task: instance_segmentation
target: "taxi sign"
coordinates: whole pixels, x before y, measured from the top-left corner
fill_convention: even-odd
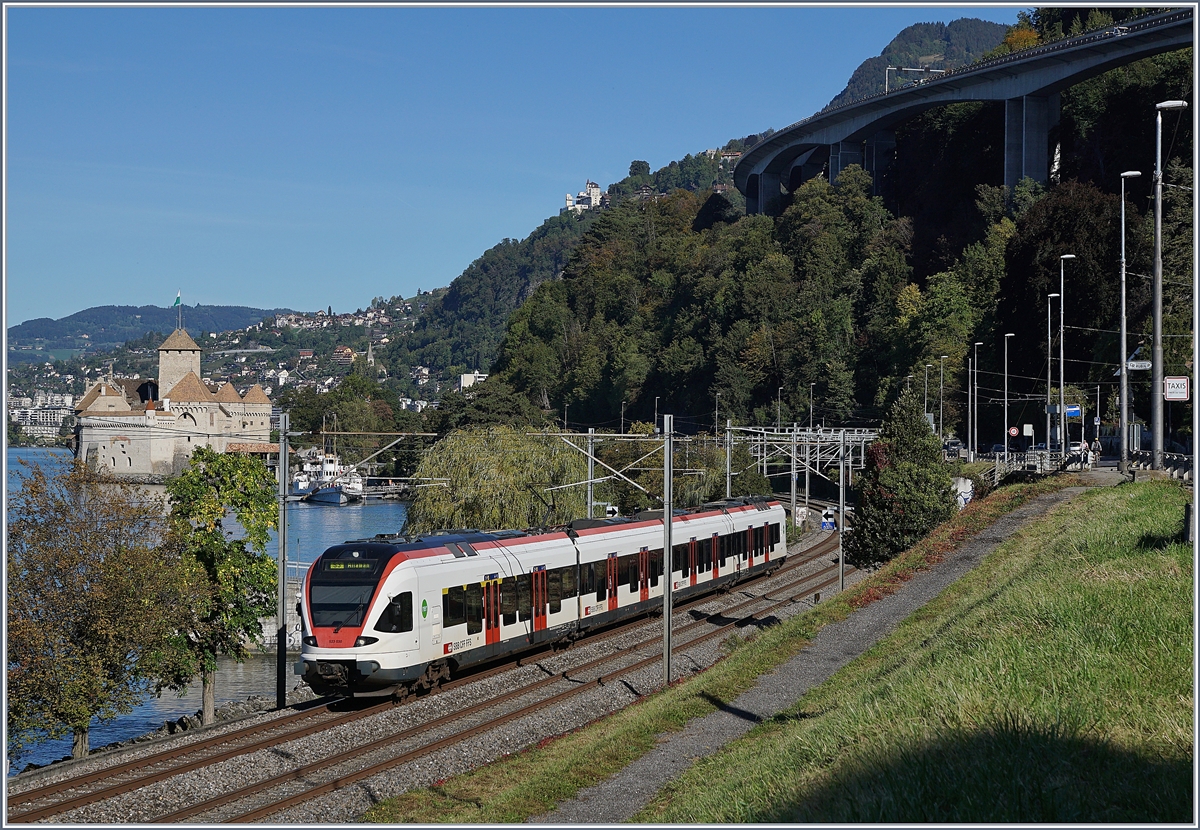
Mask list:
[[[1170,377],[1164,378],[1164,399],[1170,401],[1186,401],[1190,399],[1189,379],[1186,375],[1177,377]]]

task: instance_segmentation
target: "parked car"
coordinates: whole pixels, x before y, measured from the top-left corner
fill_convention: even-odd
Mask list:
[[[1005,452],[1005,448],[1003,444],[994,444],[991,449],[991,452],[995,454],[1002,454]]]
[[[1088,445],[1084,442],[1080,441],[1070,441],[1068,452],[1071,454],[1078,454],[1083,452]]]

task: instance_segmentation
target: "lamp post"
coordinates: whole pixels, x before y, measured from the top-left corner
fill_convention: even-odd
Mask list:
[[[623,400],[621,404],[620,429],[620,433],[624,435],[624,414],[626,405],[626,401]]]
[[[1127,179],[1141,176],[1141,171],[1126,171],[1121,174],[1121,212],[1120,281],[1120,385],[1119,389],[1120,405],[1119,427],[1120,439],[1120,453],[1119,470],[1123,473],[1127,472],[1129,463],[1128,452],[1128,434],[1129,430],[1128,413],[1128,356],[1127,333],[1126,296],[1125,216],[1125,184]]]
[[[1070,254],[1060,255],[1060,321],[1059,344],[1060,381],[1059,400],[1059,423],[1060,427],[1059,438],[1061,449],[1065,456],[1067,448],[1067,438],[1065,418],[1064,341],[1065,278],[1065,260],[1074,259],[1076,255]]]
[[[944,427],[944,361],[949,355],[941,355],[939,359],[940,360],[939,377],[939,427],[938,429],[939,441],[944,441],[943,431]]]
[[[969,436],[972,440],[974,445],[974,453],[978,454],[978,432],[977,428],[979,411],[978,396],[978,370],[979,366],[978,355],[978,347],[984,344],[981,342],[974,342],[974,371],[975,375],[974,380],[974,417],[973,426],[969,426],[969,430],[972,434]],[[973,462],[974,457],[970,458]]]
[[[1187,108],[1187,101],[1170,100],[1156,104],[1156,148],[1154,182],[1154,202],[1155,206],[1153,275],[1153,330],[1151,404],[1152,438],[1152,469],[1161,470],[1163,465],[1163,395],[1162,294],[1162,170],[1161,151],[1162,111]]]
[[[657,432],[658,426],[658,405],[660,396],[655,396],[654,415],[654,428]]]
[[[813,426],[813,390],[815,386],[815,382],[810,382],[810,394],[809,427],[811,433]]]
[[[1046,403],[1046,440],[1047,452],[1051,450],[1052,442],[1050,433],[1051,427],[1051,417],[1050,413],[1052,381],[1051,373],[1052,359],[1051,300],[1061,296],[1057,293],[1048,294],[1047,308],[1047,380]]]
[[[720,393],[719,391],[715,393],[714,426],[714,435],[719,434],[719,405]]]
[[[928,374],[931,364],[925,364],[925,374],[924,403],[924,413],[928,413]]]
[[[783,387],[779,386],[777,393],[777,415],[776,432],[780,431],[781,425],[781,395]]]
[[[1009,460],[1009,443],[1008,438],[1009,420],[1008,397],[1008,339],[1015,335],[1007,332],[1004,336],[1004,439],[1004,457],[1006,465]]]

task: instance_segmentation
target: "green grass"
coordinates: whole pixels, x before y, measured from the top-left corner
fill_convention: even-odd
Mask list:
[[[1188,494],[1172,482],[1155,482],[1094,490],[1011,538],[980,566],[910,618],[895,633],[807,696],[793,709],[695,766],[670,786],[634,821],[727,823],[740,822],[1192,822],[1193,698],[1192,678],[1193,569],[1190,546],[1176,543]]]
[[[369,822],[444,823],[517,823],[546,812],[651,750],[660,734],[678,730],[693,718],[703,717],[750,688],[760,676],[798,653],[825,624],[845,618],[855,609],[897,589],[916,572],[941,559],[954,545],[1036,496],[1078,482],[1070,477],[1058,477],[1033,484],[1004,488],[976,502],[936,530],[930,537],[842,594],[751,638],[730,638],[728,657],[713,667],[587,727],[428,788],[417,789],[376,805],[362,819]]]

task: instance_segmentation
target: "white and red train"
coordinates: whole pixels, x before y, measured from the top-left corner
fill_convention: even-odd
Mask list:
[[[381,536],[330,547],[309,568],[301,594],[302,655],[295,669],[317,693],[367,697],[428,688],[462,668],[545,643],[572,639],[595,627],[661,607],[663,587],[662,510],[625,518],[576,520],[563,528],[533,533],[517,531],[445,531],[413,537]],[[733,499],[673,516],[671,578],[674,597],[682,598],[723,586],[781,563],[786,555],[785,512],[777,500]]]

